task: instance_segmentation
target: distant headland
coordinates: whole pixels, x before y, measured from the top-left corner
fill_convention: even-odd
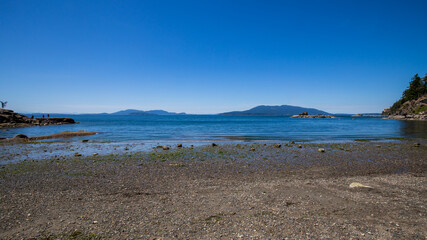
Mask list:
[[[123,110],[109,114],[112,115],[186,115],[186,113],[180,113],[170,112],[163,110],[151,110],[147,111],[132,109],[126,109],[128,110]]]
[[[288,105],[274,106],[269,106],[261,105],[245,111],[237,111],[221,113],[218,115],[231,116],[291,116],[300,114],[306,112],[310,115],[331,115],[324,111],[313,108],[307,108],[295,106]]]

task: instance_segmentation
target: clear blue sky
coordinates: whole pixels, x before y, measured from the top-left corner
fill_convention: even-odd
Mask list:
[[[259,105],[294,105],[317,108],[335,113],[379,112],[398,100],[413,74],[418,73],[423,76],[427,71],[427,1],[324,0],[302,1],[184,1],[139,1],[74,1],[0,0],[0,100],[8,100],[8,107],[18,112],[50,112],[65,113],[110,112],[131,108],[145,110],[156,109],[192,113],[215,113],[234,110],[243,110]]]

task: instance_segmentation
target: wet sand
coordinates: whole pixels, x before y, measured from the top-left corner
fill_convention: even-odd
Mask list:
[[[0,166],[0,239],[122,239],[332,239],[425,239],[427,235],[427,187],[426,183],[427,155],[427,140],[417,140],[421,146],[414,146],[415,141],[383,142],[366,142],[315,144],[284,144],[279,149],[272,143],[221,144],[215,147],[208,145],[191,148],[184,143],[184,148],[171,147],[171,150],[131,151],[118,150],[116,154],[74,157],[52,157],[45,160],[32,160]],[[352,182],[359,182],[373,188],[348,188]],[[324,148],[326,152],[319,152],[318,148]]]

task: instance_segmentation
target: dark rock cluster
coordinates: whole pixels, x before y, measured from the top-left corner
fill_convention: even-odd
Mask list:
[[[68,124],[72,124],[77,123],[71,118],[31,118],[27,116],[17,113],[11,110],[5,109],[0,109],[0,128],[12,128],[21,127],[36,126],[55,125]]]

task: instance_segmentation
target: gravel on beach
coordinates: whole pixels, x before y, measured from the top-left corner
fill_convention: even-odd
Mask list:
[[[118,150],[116,154],[53,158],[0,165],[0,239],[268,239],[427,239],[427,189],[426,180],[427,158],[427,140],[388,142],[314,143],[272,143],[219,144],[191,147],[185,144],[181,147],[169,146],[169,150],[157,149],[146,152],[137,152]],[[352,183],[369,186],[349,188]]]

